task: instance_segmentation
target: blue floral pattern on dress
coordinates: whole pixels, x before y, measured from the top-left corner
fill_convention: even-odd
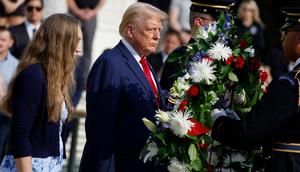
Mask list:
[[[63,152],[63,144],[62,139],[60,136],[59,143],[60,155],[58,156],[52,156],[45,158],[40,158],[32,157],[32,172],[62,172]],[[0,166],[0,172],[17,172],[17,170],[14,157],[11,155],[6,155],[3,160]],[[64,122],[68,115],[68,113],[65,103],[63,103],[63,106],[61,112],[61,117],[59,131],[59,132],[61,136],[63,120]]]

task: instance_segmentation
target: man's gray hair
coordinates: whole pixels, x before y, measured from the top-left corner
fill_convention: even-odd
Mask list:
[[[138,19],[143,18],[141,19],[146,19],[156,16],[160,17],[162,20],[167,18],[167,14],[159,9],[149,4],[140,2],[137,2],[128,7],[124,14],[122,18],[122,20],[119,26],[119,34],[123,37],[125,37],[125,31],[126,27],[128,24],[132,24]]]

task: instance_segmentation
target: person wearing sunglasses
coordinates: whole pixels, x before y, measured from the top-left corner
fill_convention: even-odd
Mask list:
[[[16,58],[20,59],[26,46],[27,46],[29,42],[34,36],[41,24],[43,16],[43,0],[26,0],[25,3],[25,10],[26,8],[25,15],[25,21],[21,24],[10,28],[12,34],[14,38],[14,44],[11,50],[12,53]]]

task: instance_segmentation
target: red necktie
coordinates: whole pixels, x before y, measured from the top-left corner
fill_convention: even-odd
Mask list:
[[[144,73],[146,77],[149,82],[153,92],[157,100],[158,98],[158,91],[153,80],[151,75],[151,71],[148,64],[146,57],[142,57],[140,61],[141,64],[143,68]]]

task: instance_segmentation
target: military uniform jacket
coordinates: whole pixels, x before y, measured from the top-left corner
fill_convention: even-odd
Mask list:
[[[281,76],[273,80],[268,87],[267,93],[263,96],[259,103],[254,107],[250,113],[246,114],[244,119],[240,120],[236,120],[223,116],[217,119],[214,124],[212,131],[212,137],[218,141],[226,145],[237,148],[251,148],[258,145],[271,145],[276,142],[293,143],[300,143],[300,115],[298,111],[298,83],[295,77],[295,72],[291,72]],[[290,153],[274,151],[270,151],[270,158],[265,165],[265,171],[272,172],[300,172],[300,153]],[[299,69],[300,65],[297,66]]]

